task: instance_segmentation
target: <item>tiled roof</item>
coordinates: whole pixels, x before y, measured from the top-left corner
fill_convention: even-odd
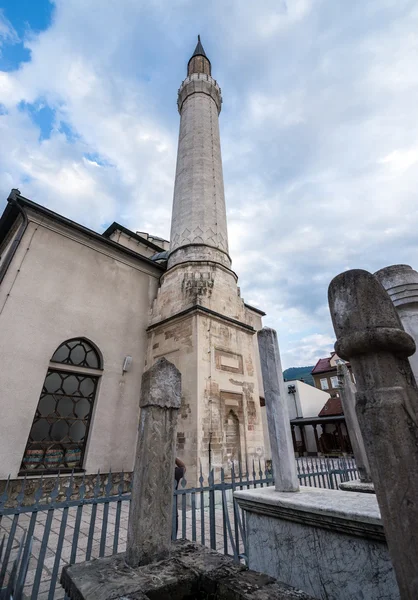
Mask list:
[[[344,414],[340,398],[336,397],[330,397],[327,401],[324,406],[321,410],[318,416],[323,417],[343,415]]]
[[[324,358],[319,359],[317,363],[314,367],[311,372],[312,375],[317,373],[328,372],[326,371],[336,370],[336,367],[331,367],[330,364],[331,355],[330,357]]]
[[[334,352],[328,357],[319,359],[317,363],[314,367],[311,372],[312,375],[320,373],[329,372],[337,372],[337,367],[330,364],[331,359],[335,357],[335,353]],[[346,366],[350,369],[350,363],[345,361]],[[336,357],[338,360],[338,355]]]

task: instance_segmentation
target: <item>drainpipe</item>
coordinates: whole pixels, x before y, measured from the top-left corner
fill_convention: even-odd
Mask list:
[[[18,209],[22,216],[23,220],[21,224],[10,248],[5,258],[0,267],[0,285],[4,278],[8,268],[15,254],[19,244],[25,232],[28,225],[28,219],[26,213],[17,200],[17,196],[21,193],[18,189],[12,189],[8,198],[7,201]]]

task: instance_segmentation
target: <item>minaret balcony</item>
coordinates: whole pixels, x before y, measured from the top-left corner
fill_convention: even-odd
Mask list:
[[[179,113],[181,113],[182,107],[186,99],[191,95],[195,93],[203,93],[213,98],[217,107],[219,115],[221,110],[222,100],[221,89],[216,80],[209,75],[200,73],[193,73],[184,80],[181,85],[178,92],[178,102],[177,102]]]

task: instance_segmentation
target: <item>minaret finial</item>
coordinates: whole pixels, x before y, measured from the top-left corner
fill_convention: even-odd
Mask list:
[[[189,61],[188,66],[188,76],[192,73],[205,73],[209,75],[211,74],[211,67],[210,62],[205,52],[200,39],[200,34],[198,34],[198,41],[196,47],[192,56]]]

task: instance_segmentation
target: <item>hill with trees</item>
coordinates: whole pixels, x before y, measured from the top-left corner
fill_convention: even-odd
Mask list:
[[[283,376],[285,381],[299,380],[303,379],[304,382],[310,385],[314,386],[314,381],[311,372],[314,366],[307,366],[303,367],[292,367],[287,369],[283,372]]]

